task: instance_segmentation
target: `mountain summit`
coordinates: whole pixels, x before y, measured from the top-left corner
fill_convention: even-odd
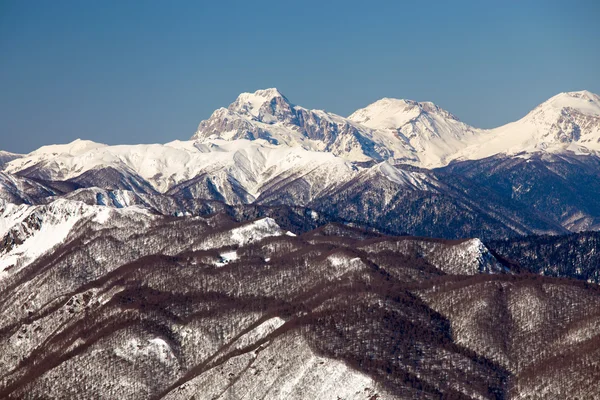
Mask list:
[[[600,97],[588,91],[561,93],[541,104],[520,120],[494,129],[479,129],[466,124],[449,112],[433,103],[402,99],[383,98],[353,113],[347,118],[320,110],[311,110],[292,104],[279,90],[272,88],[249,93],[243,93],[227,108],[217,109],[208,120],[202,121],[192,139],[200,141],[217,138],[226,140],[247,139],[263,139],[271,143],[302,147],[306,150],[328,152],[350,161],[389,160],[395,163],[405,163],[428,168],[443,166],[456,159],[480,159],[501,153],[512,154],[544,151],[549,152],[573,151],[580,153],[600,150]]]
[[[536,127],[539,135],[546,140],[553,142],[565,143],[574,142],[588,143],[595,149],[600,148],[600,146],[595,146],[600,138],[600,97],[588,91],[579,91],[558,94],[537,107],[521,120]]]
[[[458,121],[457,117],[431,102],[419,102],[405,99],[383,98],[366,107],[356,111],[347,118],[351,120],[374,129],[398,129],[414,120],[427,115],[436,115],[446,119]]]
[[[325,151],[352,161],[385,160],[399,153],[401,158],[411,158],[414,162],[418,161],[411,153],[409,144],[404,140],[386,141],[372,129],[335,114],[319,110],[310,110],[290,103],[288,99],[276,89],[267,89],[249,93],[242,93],[229,107],[216,110],[209,119],[201,122],[192,140],[222,139],[227,140],[247,139],[252,140],[263,139],[272,144],[279,144],[291,146],[298,146],[310,151]]]
[[[467,146],[456,154],[454,158],[467,159],[479,159],[501,153],[511,154],[545,152],[550,153],[561,153],[565,151],[570,151],[581,154],[600,151],[600,97],[588,91],[577,91],[558,94],[537,106],[524,117],[519,120],[497,128],[482,131],[480,136],[474,144]]]
[[[446,163],[447,157],[465,147],[481,131],[462,122],[454,115],[431,102],[419,102],[412,100],[387,98],[383,98],[362,109],[358,110],[349,116],[348,119],[372,129],[385,132],[408,142],[423,166],[437,165]]]
[[[271,120],[268,116],[274,116],[273,113],[278,114],[285,110],[288,113],[292,106],[285,96],[277,88],[269,88],[271,89],[259,90],[253,93],[241,93],[238,97],[228,108],[230,111],[251,116],[260,121]]]

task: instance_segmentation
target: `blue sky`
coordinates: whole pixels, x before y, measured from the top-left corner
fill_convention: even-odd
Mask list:
[[[586,89],[600,94],[600,2],[593,0],[555,1],[342,1],[151,1],[0,1],[0,149],[26,153],[44,144],[68,142],[80,137],[110,144],[163,142],[190,137],[201,120],[209,117],[214,109],[230,104],[240,92],[276,86],[294,103],[346,115],[384,96],[433,101],[473,126],[493,127],[519,118],[536,105],[558,92]]]

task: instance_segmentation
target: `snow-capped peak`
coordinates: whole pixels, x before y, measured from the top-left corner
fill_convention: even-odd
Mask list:
[[[466,146],[454,155],[453,159],[480,159],[500,153],[512,154],[538,152],[562,152],[566,150],[584,154],[600,150],[600,97],[588,91],[577,91],[560,93],[547,100],[536,107],[524,117],[519,120],[497,128],[483,131],[472,145]]]
[[[310,110],[293,104],[276,89],[266,89],[251,93],[242,93],[227,109],[222,108],[214,112],[209,119],[201,122],[196,133],[191,139],[201,142],[218,138],[230,141],[240,139],[258,140],[263,139],[273,144],[297,147],[312,151],[329,152],[346,159],[354,161],[367,161],[371,159],[384,160],[392,154],[400,153],[399,159],[410,157],[406,150],[408,146],[404,140],[387,136],[376,135],[370,128],[356,124],[346,118],[320,110]]]
[[[588,91],[578,91],[561,93],[552,97],[535,108],[522,119],[514,123],[495,129],[503,132],[505,127],[517,128],[521,137],[525,138],[529,137],[531,141],[535,143],[537,149],[545,149],[558,146],[562,147],[576,143],[594,150],[600,150],[599,139],[600,141],[600,97]]]
[[[374,129],[399,129],[406,124],[412,121],[423,114],[435,114],[444,118],[459,121],[456,117],[450,113],[431,102],[420,102],[412,100],[388,98],[383,98],[365,107],[356,111],[347,118],[355,122]]]
[[[437,166],[447,163],[449,157],[473,141],[481,131],[462,122],[452,114],[431,102],[421,102],[410,100],[387,98],[383,98],[362,109],[358,110],[349,116],[349,120],[380,132],[384,135],[387,134],[391,141],[408,141],[412,151],[419,160],[418,165],[426,167]]]
[[[582,91],[564,92],[556,95],[544,102],[538,106],[527,115],[530,116],[535,116],[541,113],[552,112],[556,112],[560,113],[564,110],[572,110],[585,115],[596,116],[600,116],[600,96],[597,95],[586,90]]]
[[[286,97],[276,88],[267,88],[269,89],[258,90],[253,93],[241,93],[236,100],[229,106],[228,110],[242,114],[248,114],[258,119],[261,117],[261,110],[264,112],[263,108],[265,104],[269,104],[273,102],[277,103],[284,104],[290,107],[290,104]]]
[[[91,150],[102,148],[108,145],[98,143],[88,140],[83,140],[79,138],[67,144],[61,144],[49,145],[43,146],[29,154],[32,155],[57,155],[61,154],[70,155],[77,155],[82,154]]]

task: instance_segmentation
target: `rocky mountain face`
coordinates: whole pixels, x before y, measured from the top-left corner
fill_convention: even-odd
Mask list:
[[[587,91],[561,93],[541,104],[520,120],[494,129],[480,129],[469,126],[447,111],[433,103],[385,98],[356,111],[347,118],[318,110],[310,110],[294,105],[275,88],[249,93],[243,93],[227,108],[218,109],[208,120],[201,122],[192,140],[203,140],[213,137],[229,140],[261,138],[276,143],[302,147],[309,150],[326,151],[352,161],[362,161],[369,159],[378,161],[389,160],[393,163],[404,163],[427,168],[442,167],[454,160],[481,159],[501,153],[513,155],[522,152],[572,152],[594,153],[600,149],[600,96]]]
[[[421,102],[384,98],[370,105],[351,114],[348,119],[375,130],[385,132],[392,137],[401,138],[410,144],[410,148],[419,161],[416,165],[425,167],[443,165],[450,161],[454,153],[464,148],[466,144],[473,141],[481,131],[462,122],[449,112],[430,102]],[[411,162],[408,158],[406,162]]]
[[[325,151],[352,161],[383,160],[388,158],[393,154],[393,149],[374,136],[375,132],[364,126],[354,124],[351,120],[320,110],[310,110],[294,105],[276,89],[268,89],[250,93],[242,93],[227,109],[223,108],[216,110],[209,119],[201,122],[192,140],[202,141],[207,139],[218,138],[227,140],[246,139],[252,140],[263,139],[273,144],[281,144],[289,146],[298,146],[307,150]],[[401,143],[400,147],[408,147],[408,143]]]
[[[43,147],[25,156],[0,151],[0,398],[245,399],[483,399],[594,398],[599,396],[598,266],[600,214],[600,98],[587,91],[558,94],[518,121],[489,131],[471,127],[433,103],[384,98],[346,117],[294,105],[275,88],[245,94],[201,123],[192,140],[148,145],[109,146],[84,140]]]

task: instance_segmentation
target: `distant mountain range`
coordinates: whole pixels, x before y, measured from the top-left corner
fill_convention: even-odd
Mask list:
[[[562,93],[541,104],[520,120],[495,129],[485,130],[469,126],[447,111],[430,102],[420,102],[385,98],[355,112],[346,118],[320,110],[310,110],[293,104],[275,88],[240,95],[227,109],[222,108],[214,112],[208,120],[201,122],[193,139],[201,141],[217,137],[225,140],[246,139],[263,139],[271,143],[302,147],[307,150],[326,151],[350,161],[387,160],[393,164],[404,163],[426,168],[445,166],[453,160],[480,159],[501,153],[512,154],[541,151],[554,152],[569,150],[588,153],[600,150],[600,97],[587,91]]]
[[[194,213],[189,201],[217,201],[233,206],[249,204],[257,206],[301,206],[325,214],[332,220],[357,223],[394,234],[404,233],[449,238],[477,237],[495,239],[531,234],[557,234],[599,229],[600,225],[600,201],[596,195],[600,187],[600,97],[587,91],[562,93],[541,104],[519,121],[491,130],[470,127],[433,103],[405,100],[383,99],[355,112],[347,118],[294,105],[275,88],[240,95],[229,107],[216,110],[208,120],[202,121],[191,140],[149,145],[110,146],[82,140],[63,145],[45,146],[25,156],[4,152],[0,157],[0,198],[13,203],[43,204],[58,198],[84,199],[89,204],[103,204],[116,207],[134,203],[160,213],[177,214]],[[110,201],[111,196],[127,198],[127,202]]]

